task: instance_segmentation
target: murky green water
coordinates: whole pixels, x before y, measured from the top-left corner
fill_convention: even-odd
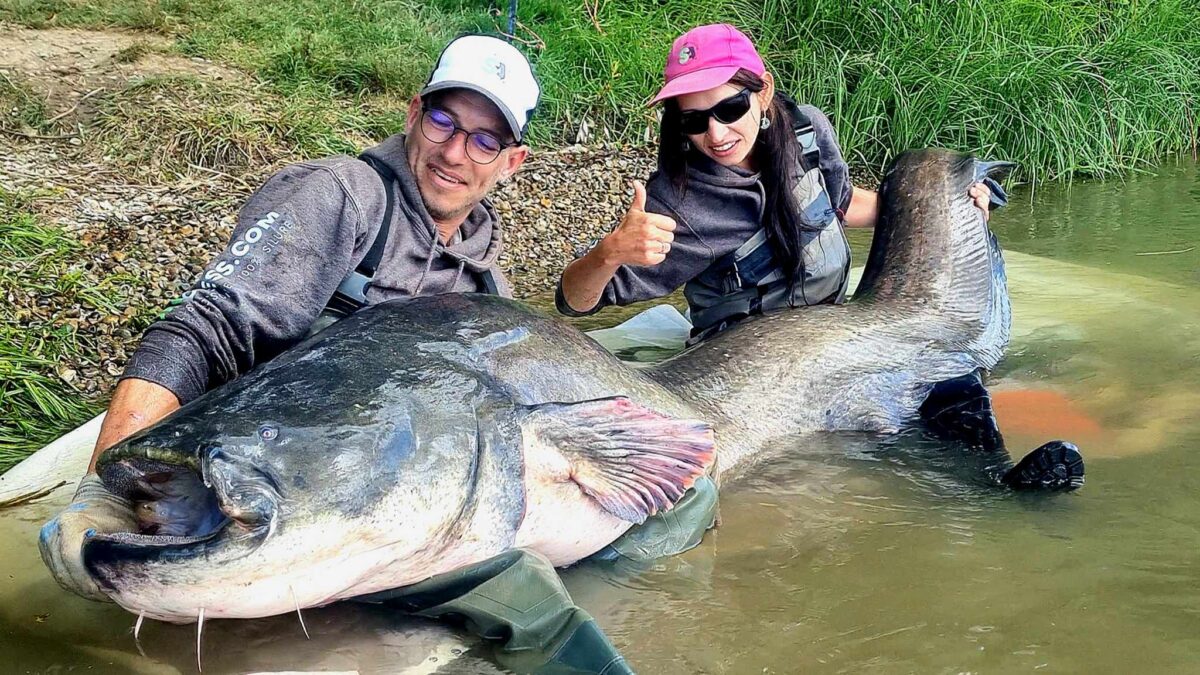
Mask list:
[[[848,433],[780,448],[780,457],[725,488],[721,524],[698,549],[635,572],[584,565],[563,573],[568,586],[642,673],[960,672],[1200,672],[1200,501],[1196,489],[1200,458],[1200,248],[1200,172],[1190,164],[1126,180],[1015,194],[1014,205],[995,217],[994,227],[1006,247],[1015,315],[1011,351],[991,382],[1010,447],[1021,452],[1055,436],[1078,441],[1088,459],[1087,485],[1076,494],[1045,497],[1009,494],[979,486],[959,456],[913,437],[886,441]],[[59,591],[43,572],[33,543],[37,528],[55,504],[0,515],[0,672],[194,672],[195,628],[150,624],[142,629],[142,658],[129,634],[133,618],[117,608],[80,601]],[[305,612],[313,640],[305,640],[294,617],[212,623],[204,638],[205,672],[272,670],[360,670],[364,672],[491,672],[470,639],[442,628],[350,605]]]

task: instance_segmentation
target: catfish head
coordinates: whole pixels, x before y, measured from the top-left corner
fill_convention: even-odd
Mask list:
[[[502,438],[517,433],[486,400],[486,388],[475,375],[451,364],[410,361],[398,370],[377,368],[371,361],[345,357],[336,346],[287,353],[249,376],[199,398],[155,426],[133,436],[102,454],[97,469],[108,490],[133,501],[140,531],[97,535],[86,540],[83,559],[100,587],[126,609],[171,622],[195,621],[203,607],[206,617],[260,617],[412,583],[510,544],[524,514],[520,449]]]
[[[203,617],[260,617],[402,587],[520,547],[536,549],[556,564],[569,564],[598,550],[635,523],[671,506],[715,462],[714,430],[705,422],[680,416],[667,391],[627,373],[656,408],[619,396],[578,402],[555,400],[533,364],[545,362],[541,349],[531,349],[540,319],[510,302],[483,298],[421,299],[405,304],[384,303],[361,311],[235,381],[198,398],[158,424],[123,441],[100,456],[97,469],[108,490],[131,500],[138,516],[138,531],[94,535],[84,543],[84,562],[99,586],[124,608],[162,620],[185,623]],[[596,358],[596,369],[615,368],[597,346],[585,345],[580,358]],[[552,342],[561,330],[551,326],[542,336]],[[432,309],[447,312],[435,322],[426,318]],[[484,310],[496,314],[487,326],[479,318]]]

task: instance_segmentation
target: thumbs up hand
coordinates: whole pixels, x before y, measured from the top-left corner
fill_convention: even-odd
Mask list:
[[[620,225],[599,243],[605,265],[653,266],[662,263],[670,251],[677,223],[669,217],[645,211],[646,193],[644,185],[639,181],[634,181],[634,199]]]

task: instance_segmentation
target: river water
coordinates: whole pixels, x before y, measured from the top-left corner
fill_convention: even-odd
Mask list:
[[[720,526],[695,550],[638,570],[583,564],[562,574],[577,602],[591,612],[641,673],[854,673],[1200,672],[1200,501],[1196,489],[1200,460],[1200,235],[1200,170],[1185,163],[1123,180],[1015,192],[1012,206],[995,215],[993,226],[1006,249],[1014,315],[1013,340],[1007,357],[989,381],[1008,444],[1016,455],[1054,437],[1077,441],[1088,460],[1086,487],[1069,495],[1015,495],[979,484],[962,455],[914,435],[884,439],[850,433],[783,444],[775,458],[723,489]],[[118,608],[81,601],[58,590],[41,567],[33,540],[40,525],[62,500],[0,512],[0,672],[195,672],[195,628],[146,623],[138,647],[130,634],[133,618]],[[442,626],[346,604],[307,612],[308,641],[294,616],[252,621],[211,621],[204,637],[204,672],[248,672],[269,670],[452,673],[497,672],[484,647]],[[855,236],[859,261],[869,238]]]

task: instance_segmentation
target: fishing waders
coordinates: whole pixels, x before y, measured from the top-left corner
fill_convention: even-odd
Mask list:
[[[1084,460],[1077,447],[1069,442],[1058,440],[1043,444],[1014,464],[1006,446],[995,416],[990,394],[983,385],[981,372],[977,370],[966,375],[937,383],[919,409],[920,414],[928,429],[939,437],[964,443],[992,462],[984,471],[990,481],[1017,490],[1074,490],[1084,484]]]
[[[588,614],[574,604],[550,562],[538,554],[519,548],[462,569],[402,589],[363,596],[359,601],[388,605],[419,616],[458,621],[477,636],[501,642],[497,655],[499,663],[516,671],[541,675],[579,674],[621,675],[634,673]],[[623,561],[642,562],[687,551],[699,544],[705,532],[714,525],[717,514],[717,486],[709,476],[701,477],[671,509],[648,518],[591,558],[609,562]]]
[[[595,554],[589,559],[612,562],[623,561],[643,562],[684,552],[698,545],[706,531],[713,526],[717,518],[718,496],[717,486],[711,477],[704,476],[697,479],[695,483],[671,509],[649,517],[641,525],[636,525],[619,538]]]
[[[550,562],[534,552],[516,549],[448,574],[440,575],[402,589],[363,596],[359,601],[382,604],[424,617],[449,620],[463,624],[469,631],[483,638],[501,642],[496,658],[502,665],[517,672],[541,675],[593,674],[600,675],[631,675],[633,671],[599,628],[592,617],[574,604]]]

